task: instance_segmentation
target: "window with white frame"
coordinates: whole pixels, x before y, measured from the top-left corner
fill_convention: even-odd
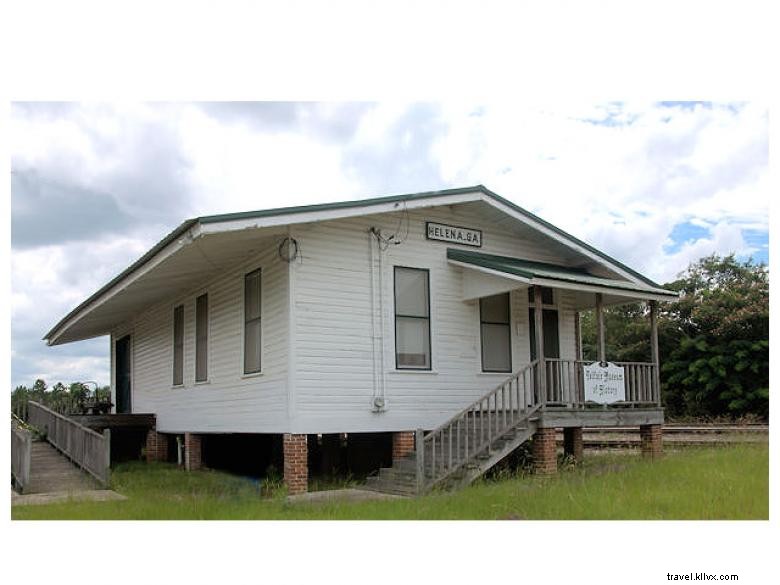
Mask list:
[[[429,271],[425,269],[394,267],[394,274],[396,363],[396,369],[408,369],[431,370],[430,298],[429,289]]]
[[[196,329],[195,344],[196,354],[195,381],[200,382],[208,380],[208,295],[204,294],[196,298]]]
[[[482,366],[483,372],[511,372],[512,367],[511,352],[510,303],[510,296],[508,292],[480,299],[480,323]]]
[[[244,282],[244,373],[249,374],[261,372],[261,269],[245,274]]]
[[[184,343],[184,305],[179,305],[174,308],[173,319],[173,385],[183,385]]]

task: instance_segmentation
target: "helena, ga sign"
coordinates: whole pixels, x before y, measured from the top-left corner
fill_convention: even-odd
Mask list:
[[[591,401],[602,404],[607,404],[625,400],[625,385],[624,368],[611,363],[603,364],[595,361],[594,363],[583,366],[584,376],[584,393],[585,401]]]
[[[436,240],[466,245],[474,247],[482,247],[482,231],[477,229],[473,229],[430,222],[426,222],[426,238],[430,240]]]

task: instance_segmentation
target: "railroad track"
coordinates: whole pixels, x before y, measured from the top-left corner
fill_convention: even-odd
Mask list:
[[[769,426],[761,424],[739,425],[719,424],[705,425],[671,424],[664,425],[663,440],[665,445],[674,446],[682,446],[747,443],[763,442],[768,441]],[[583,443],[585,448],[603,448],[638,447],[640,443],[639,427],[601,427],[599,428],[584,428],[583,433]],[[563,436],[562,431],[558,436],[558,441],[562,444]]]

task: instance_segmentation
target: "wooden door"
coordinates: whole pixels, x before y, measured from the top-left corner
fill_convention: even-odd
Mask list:
[[[130,335],[118,339],[115,346],[116,364],[116,413],[131,413],[131,366]]]
[[[560,358],[560,353],[558,319],[558,311],[555,309],[543,309],[544,358]],[[530,351],[531,361],[536,360],[535,322],[534,311],[532,307],[529,311],[530,335]]]

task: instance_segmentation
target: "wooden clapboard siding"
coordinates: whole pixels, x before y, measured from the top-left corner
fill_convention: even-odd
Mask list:
[[[112,333],[112,387],[115,380],[114,341],[128,332],[132,335],[132,403],[134,412],[148,412],[157,414],[157,430],[163,432],[283,432],[287,427],[288,265],[277,257],[278,241],[269,241],[263,252],[224,271],[215,278],[187,294],[153,306]],[[244,274],[257,268],[262,268],[262,375],[243,376],[242,343]],[[195,298],[204,292],[209,294],[209,338],[208,383],[195,383]],[[184,345],[184,384],[178,387],[172,387],[173,325],[173,307],[183,303],[185,316]]]
[[[377,431],[433,426],[507,377],[504,373],[486,374],[481,372],[478,301],[462,302],[462,269],[448,264],[445,251],[450,244],[425,240],[425,220],[483,229],[483,252],[563,264],[569,262],[544,242],[523,237],[470,209],[468,216],[456,206],[409,213],[409,235],[402,245],[390,247],[384,254],[382,279],[384,302],[383,312],[387,411],[380,414],[370,412],[373,393],[373,365],[370,334],[371,318],[368,229],[375,225],[387,235],[395,231],[399,215],[366,217],[301,226],[293,231],[301,246],[304,260],[293,272],[296,369],[294,432]],[[395,371],[393,269],[397,265],[430,269],[432,352],[433,372]],[[525,289],[511,293],[513,356],[513,371],[530,362],[528,335],[528,303]],[[574,316],[569,293],[558,291],[561,356],[574,356]]]
[[[574,266],[578,259],[542,237],[535,237],[477,205],[468,204],[410,212],[408,237],[402,245],[390,247],[383,255],[383,313],[385,389],[388,408],[381,414],[372,412],[374,357],[370,335],[371,315],[368,228],[375,225],[388,235],[396,230],[399,214],[380,215],[291,226],[291,234],[299,243],[301,257],[290,266],[276,256],[281,236],[264,240],[263,252],[235,265],[186,294],[155,305],[111,332],[111,382],[115,384],[115,340],[131,333],[132,411],[155,413],[159,432],[346,432],[407,430],[419,427],[431,428],[508,377],[505,373],[481,373],[479,302],[462,302],[463,269],[447,263],[446,249],[453,244],[425,240],[425,220],[483,229],[483,252]],[[428,268],[431,286],[432,372],[395,372],[393,269],[395,265]],[[242,375],[243,275],[262,266],[263,332],[263,375],[247,377]],[[525,289],[511,292],[512,369],[516,372],[530,361],[527,293]],[[209,383],[195,383],[195,298],[205,292],[209,294]],[[573,293],[557,290],[555,298],[559,313],[561,358],[575,359]],[[172,388],[172,333],[173,307],[184,303],[185,319],[184,360],[184,385]]]

